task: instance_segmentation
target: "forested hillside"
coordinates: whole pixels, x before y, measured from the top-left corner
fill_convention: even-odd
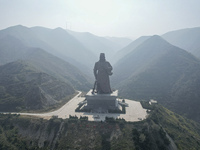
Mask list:
[[[27,46],[26,41],[21,41],[24,39],[19,39],[9,34],[4,36],[3,37],[1,33],[0,44],[0,107],[0,111],[17,111],[45,109],[63,102],[71,97],[75,92],[75,90],[81,90],[86,91],[92,86],[89,82],[89,78],[73,65],[51,54],[40,48],[33,47]]]
[[[112,118],[107,118],[106,122],[88,122],[86,118],[83,117],[79,119],[71,116],[70,118],[65,120],[54,117],[49,120],[34,118],[24,117],[17,115],[6,115],[0,114],[0,149],[4,150],[11,149],[21,150],[26,149],[54,149],[58,150],[69,149],[73,149],[88,150],[97,149],[112,150],[127,149],[158,150],[173,150],[180,149],[184,150],[193,149],[198,149],[200,145],[200,125],[190,120],[184,118],[158,105],[159,106],[150,106],[151,112],[148,119],[139,122],[129,123],[131,122],[126,122],[122,119],[113,120]],[[148,104],[142,104],[146,106]]]
[[[12,111],[33,110],[44,109],[57,104],[60,103],[74,94],[75,92],[74,88],[70,85],[47,74],[39,71],[27,62],[25,61],[17,61],[15,62],[9,63],[0,67],[0,111]]]
[[[200,101],[200,94],[198,91],[200,88],[200,61],[192,55],[184,50],[174,46],[170,44],[158,36],[153,36],[145,41],[131,52],[119,61],[115,66],[115,74],[113,82],[118,89],[121,96],[133,99],[140,100],[144,99],[146,100],[153,99],[157,100],[165,106],[170,109],[181,114],[198,121],[200,120],[199,116],[200,112],[198,108]]]

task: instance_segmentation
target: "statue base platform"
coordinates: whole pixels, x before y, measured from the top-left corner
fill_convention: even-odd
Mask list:
[[[109,113],[107,112],[114,113],[122,113],[122,109],[121,111],[120,106],[118,103],[117,98],[118,94],[118,90],[114,91],[110,94],[102,94],[92,93],[92,90],[90,90],[85,96],[86,100],[80,103],[79,102],[79,107],[75,110],[79,111],[78,110],[82,112],[90,112],[105,113]]]

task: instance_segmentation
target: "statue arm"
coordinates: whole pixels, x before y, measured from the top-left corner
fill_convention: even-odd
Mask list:
[[[97,66],[96,62],[93,70],[93,71],[96,81],[97,79]]]

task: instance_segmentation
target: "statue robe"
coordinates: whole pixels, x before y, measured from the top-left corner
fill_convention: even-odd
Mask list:
[[[110,86],[110,84],[109,75],[113,74],[111,73],[112,67],[109,62],[105,61],[101,61],[101,60],[97,62],[96,61],[94,68],[94,75],[96,79],[97,83],[97,93],[102,94],[108,94],[112,93]]]

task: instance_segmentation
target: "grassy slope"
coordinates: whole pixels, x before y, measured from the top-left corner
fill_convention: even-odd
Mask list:
[[[154,107],[152,113],[151,111],[149,118],[146,120],[152,120],[157,124],[161,125],[162,127],[169,135],[174,141],[177,146],[178,149],[188,150],[189,149],[198,149],[200,146],[200,124],[196,123],[196,122],[185,118],[165,108],[160,105]]]

